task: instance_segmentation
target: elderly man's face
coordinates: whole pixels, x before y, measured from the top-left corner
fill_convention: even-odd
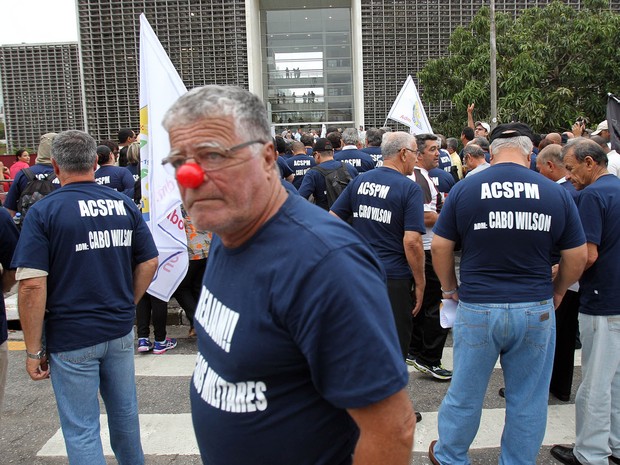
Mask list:
[[[222,169],[205,172],[202,184],[195,189],[179,186],[183,202],[187,211],[198,229],[214,231],[224,239],[226,235],[236,234],[257,220],[256,216],[260,215],[260,204],[264,202],[269,179],[277,174],[274,168],[275,154],[271,143],[264,143],[258,156],[254,156],[252,151],[257,149],[256,145],[242,148],[231,154],[239,162]],[[226,149],[248,141],[249,137],[235,134],[230,130],[236,126],[230,118],[206,118],[189,125],[173,127],[169,132],[171,151],[192,158],[196,153],[198,144],[213,143]]]
[[[591,174],[586,162],[587,158],[583,162],[579,162],[571,151],[564,156],[564,164],[567,171],[566,179],[572,183],[577,190],[581,190],[591,183]]]

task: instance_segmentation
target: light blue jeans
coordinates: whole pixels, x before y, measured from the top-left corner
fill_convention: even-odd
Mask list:
[[[620,315],[610,316],[596,316],[579,313],[580,338],[582,342],[582,382],[578,389],[576,397],[576,438],[574,452],[579,461],[585,465],[607,465],[609,454],[620,459]]]
[[[134,364],[133,330],[126,336],[85,348],[51,354],[50,366],[51,378],[56,399],[60,420],[70,465],[106,465],[100,435],[100,411],[98,395],[99,390],[105,404],[108,420],[111,445],[119,465],[144,465],[144,456],[141,446]]]
[[[472,304],[461,301],[458,306],[456,319],[453,330],[454,348],[454,369],[451,384],[439,410],[438,423],[439,438],[434,450],[435,456],[442,465],[470,464],[468,450],[479,428],[483,401],[494,366],[499,356],[504,375],[506,400],[506,418],[502,436],[499,463],[505,465],[536,464],[536,458],[543,440],[546,426],[548,394],[555,347],[555,319],[553,303],[551,299],[545,301],[509,304]]]

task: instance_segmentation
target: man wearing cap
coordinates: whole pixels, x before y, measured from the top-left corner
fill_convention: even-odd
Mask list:
[[[443,298],[459,302],[453,330],[454,344],[454,372],[451,384],[439,410],[438,419],[439,440],[430,443],[429,456],[433,464],[458,465],[470,463],[467,453],[479,427],[483,401],[490,377],[498,357],[503,369],[505,382],[506,412],[499,463],[510,464],[534,464],[545,433],[549,383],[553,364],[555,324],[554,305],[558,306],[568,287],[582,274],[587,258],[585,238],[575,203],[565,189],[529,169],[529,157],[532,147],[530,128],[521,122],[497,126],[491,136],[492,167],[455,185],[435,226],[432,247],[433,263],[441,284]],[[555,246],[562,256],[557,275],[552,281],[551,252]],[[462,246],[459,287],[455,271],[453,252],[457,243]]]
[[[319,138],[316,142],[314,148],[313,155],[317,165],[310,169],[305,175],[299,189],[299,194],[303,197],[307,199],[312,195],[314,198],[315,204],[325,210],[329,210],[330,206],[327,197],[325,176],[317,169],[319,168],[331,171],[338,169],[343,165],[348,172],[352,179],[358,175],[358,171],[352,166],[346,163],[334,160],[334,152],[332,144],[327,138]]]
[[[611,136],[608,128],[608,124],[607,120],[603,121],[597,125],[597,127],[595,131],[591,133],[591,136],[595,136],[599,135],[602,137],[609,143],[610,139]]]
[[[165,114],[163,125],[169,131],[171,154],[167,161],[176,169],[183,203],[197,228],[214,232],[200,298],[194,320],[199,350],[190,387],[192,417],[202,461],[211,465],[245,465],[251,463],[308,465],[321,464],[349,465],[355,463],[409,465],[415,417],[407,392],[408,373],[399,350],[382,265],[361,235],[347,225],[296,195],[288,195],[279,182],[267,111],[261,99],[239,87],[209,85],[186,92]],[[182,171],[202,175],[201,184],[183,185]],[[316,149],[321,155],[332,150],[321,138]]]
[[[579,326],[582,345],[582,381],[577,391],[575,402],[576,416],[576,436],[574,448],[554,445],[550,453],[562,463],[570,465],[595,465],[620,464],[620,288],[618,284],[620,280],[620,240],[620,180],[606,171],[607,159],[603,150],[593,141],[585,139],[573,139],[562,150],[561,156],[568,173],[567,178],[579,192],[578,209],[585,232],[587,243],[587,263],[585,272],[579,281],[580,287]]]
[[[54,171],[50,159],[52,142],[57,133],[47,133],[41,136],[40,142],[37,153],[35,164],[29,168],[37,179],[44,179],[53,175]],[[24,170],[18,172],[5,199],[4,206],[13,217],[18,209],[18,202],[23,191],[29,182]],[[56,178],[52,180],[52,185],[56,188],[60,188],[60,181]]]
[[[468,120],[468,126],[474,129],[474,133],[475,137],[484,137],[488,139],[491,129],[489,124],[485,122],[481,121],[476,121],[474,124],[473,116],[474,106],[475,108],[474,102],[467,106]]]

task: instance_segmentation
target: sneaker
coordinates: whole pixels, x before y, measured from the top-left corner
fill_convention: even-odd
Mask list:
[[[138,341],[138,352],[142,352],[145,353],[151,351],[153,348],[153,343],[147,338],[139,338]]]
[[[415,356],[411,354],[408,354],[405,361],[406,361],[407,364],[413,366],[415,363]]]
[[[435,378],[441,380],[451,380],[452,376],[452,372],[442,367],[441,365],[437,366],[433,366],[425,365],[421,363],[414,359],[413,364],[415,369],[423,373],[429,374]]]
[[[167,337],[165,341],[161,342],[155,341],[153,351],[154,354],[162,354],[166,352],[167,350],[171,350],[177,346],[177,341],[176,339]]]

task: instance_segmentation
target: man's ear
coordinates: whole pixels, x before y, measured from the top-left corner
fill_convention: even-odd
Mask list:
[[[59,175],[59,169],[58,165],[54,159],[52,157],[51,161],[52,167],[53,165],[54,172],[57,178]]]

